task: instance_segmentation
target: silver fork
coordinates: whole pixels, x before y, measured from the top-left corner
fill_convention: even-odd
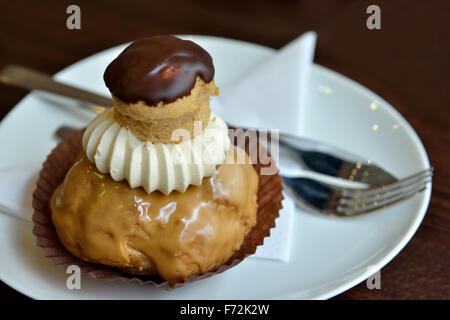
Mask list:
[[[425,190],[430,183],[433,173],[433,168],[430,168],[391,183],[382,183],[370,186],[369,188],[348,188],[336,186],[329,186],[312,179],[302,178],[284,178],[283,181],[284,186],[289,193],[297,195],[294,197],[298,206],[329,215],[338,216],[351,216],[363,214],[391,206],[401,201],[408,199]]]

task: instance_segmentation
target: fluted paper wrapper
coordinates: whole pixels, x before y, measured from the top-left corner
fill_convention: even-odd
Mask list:
[[[199,275],[191,275],[186,282],[171,285],[159,276],[143,276],[124,273],[119,269],[99,264],[87,262],[79,259],[66,250],[59,239],[51,219],[50,202],[51,196],[58,185],[62,183],[68,171],[74,162],[76,157],[82,148],[81,142],[83,131],[77,131],[69,136],[56,147],[47,158],[43,165],[33,196],[33,206],[34,210],[33,219],[34,225],[33,232],[37,239],[37,245],[41,247],[44,256],[50,258],[54,264],[63,266],[76,265],[80,267],[81,271],[96,279],[129,281],[144,284],[150,284],[165,290],[172,290],[188,283],[209,277],[215,274],[220,273],[236,265],[249,255],[254,254],[258,246],[263,244],[264,238],[270,236],[270,229],[275,226],[275,219],[279,216],[279,211],[282,207],[281,202],[283,198],[282,193],[281,177],[277,174],[273,175],[260,175],[260,169],[265,166],[258,162],[253,165],[259,176],[257,223],[246,236],[240,249],[225,263],[215,270]]]

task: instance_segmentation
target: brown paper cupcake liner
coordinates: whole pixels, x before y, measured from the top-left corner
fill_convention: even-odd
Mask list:
[[[278,174],[272,175],[260,175],[260,169],[265,166],[260,163],[253,164],[259,176],[257,223],[246,236],[242,245],[228,261],[215,270],[203,274],[190,276],[186,282],[171,285],[159,276],[143,276],[124,273],[116,268],[84,261],[74,256],[61,244],[51,219],[50,199],[57,186],[61,184],[79,152],[82,148],[81,141],[84,130],[80,130],[70,135],[65,139],[53,150],[44,163],[33,196],[33,206],[34,210],[33,219],[34,225],[33,232],[37,239],[37,245],[42,248],[44,256],[50,258],[54,264],[63,266],[76,265],[80,267],[82,273],[86,273],[95,279],[110,280],[121,280],[127,282],[137,282],[141,284],[150,284],[165,290],[171,290],[182,286],[188,283],[209,277],[222,272],[236,265],[248,256],[254,254],[258,246],[262,245],[265,237],[270,236],[270,229],[275,226],[275,220],[279,215],[279,211],[282,207],[282,189],[281,178]]]

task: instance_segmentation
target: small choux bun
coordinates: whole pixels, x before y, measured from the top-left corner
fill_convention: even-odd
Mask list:
[[[209,101],[211,96],[217,96],[220,90],[215,84],[213,80],[206,84],[200,77],[197,77],[194,88],[192,90],[190,95],[180,98],[173,102],[169,103],[159,102],[157,105],[151,106],[142,101],[135,103],[127,103],[119,100],[113,95],[115,106],[115,118],[121,125],[129,128],[140,140],[147,141],[154,143],[177,143],[182,141],[175,141],[171,140],[173,131],[177,129],[187,129],[190,133],[191,137],[194,137],[194,121],[201,121],[203,130],[206,127],[210,117],[210,108]]]
[[[209,97],[218,95],[218,89],[214,82],[214,69],[212,57],[205,50],[195,43],[189,40],[183,40],[173,36],[155,36],[136,40],[130,45],[115,59],[107,67],[104,74],[105,83],[112,95],[116,107],[115,118],[120,124],[129,128],[134,135],[141,140],[156,143],[176,143],[181,141],[171,141],[172,134],[175,129],[185,129],[190,133],[190,137],[194,137],[195,122],[200,121],[204,130],[210,117]],[[182,136],[186,137],[185,131]]]

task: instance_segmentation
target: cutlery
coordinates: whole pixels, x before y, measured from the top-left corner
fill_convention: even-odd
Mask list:
[[[408,199],[425,190],[432,180],[433,168],[430,168],[402,179],[389,183],[382,183],[377,185],[373,185],[368,188],[348,188],[337,186],[328,186],[315,180],[302,178],[283,178],[283,185],[286,191],[291,195],[299,206],[313,212],[317,212],[333,216],[354,216],[363,214],[386,208],[404,200]]]

